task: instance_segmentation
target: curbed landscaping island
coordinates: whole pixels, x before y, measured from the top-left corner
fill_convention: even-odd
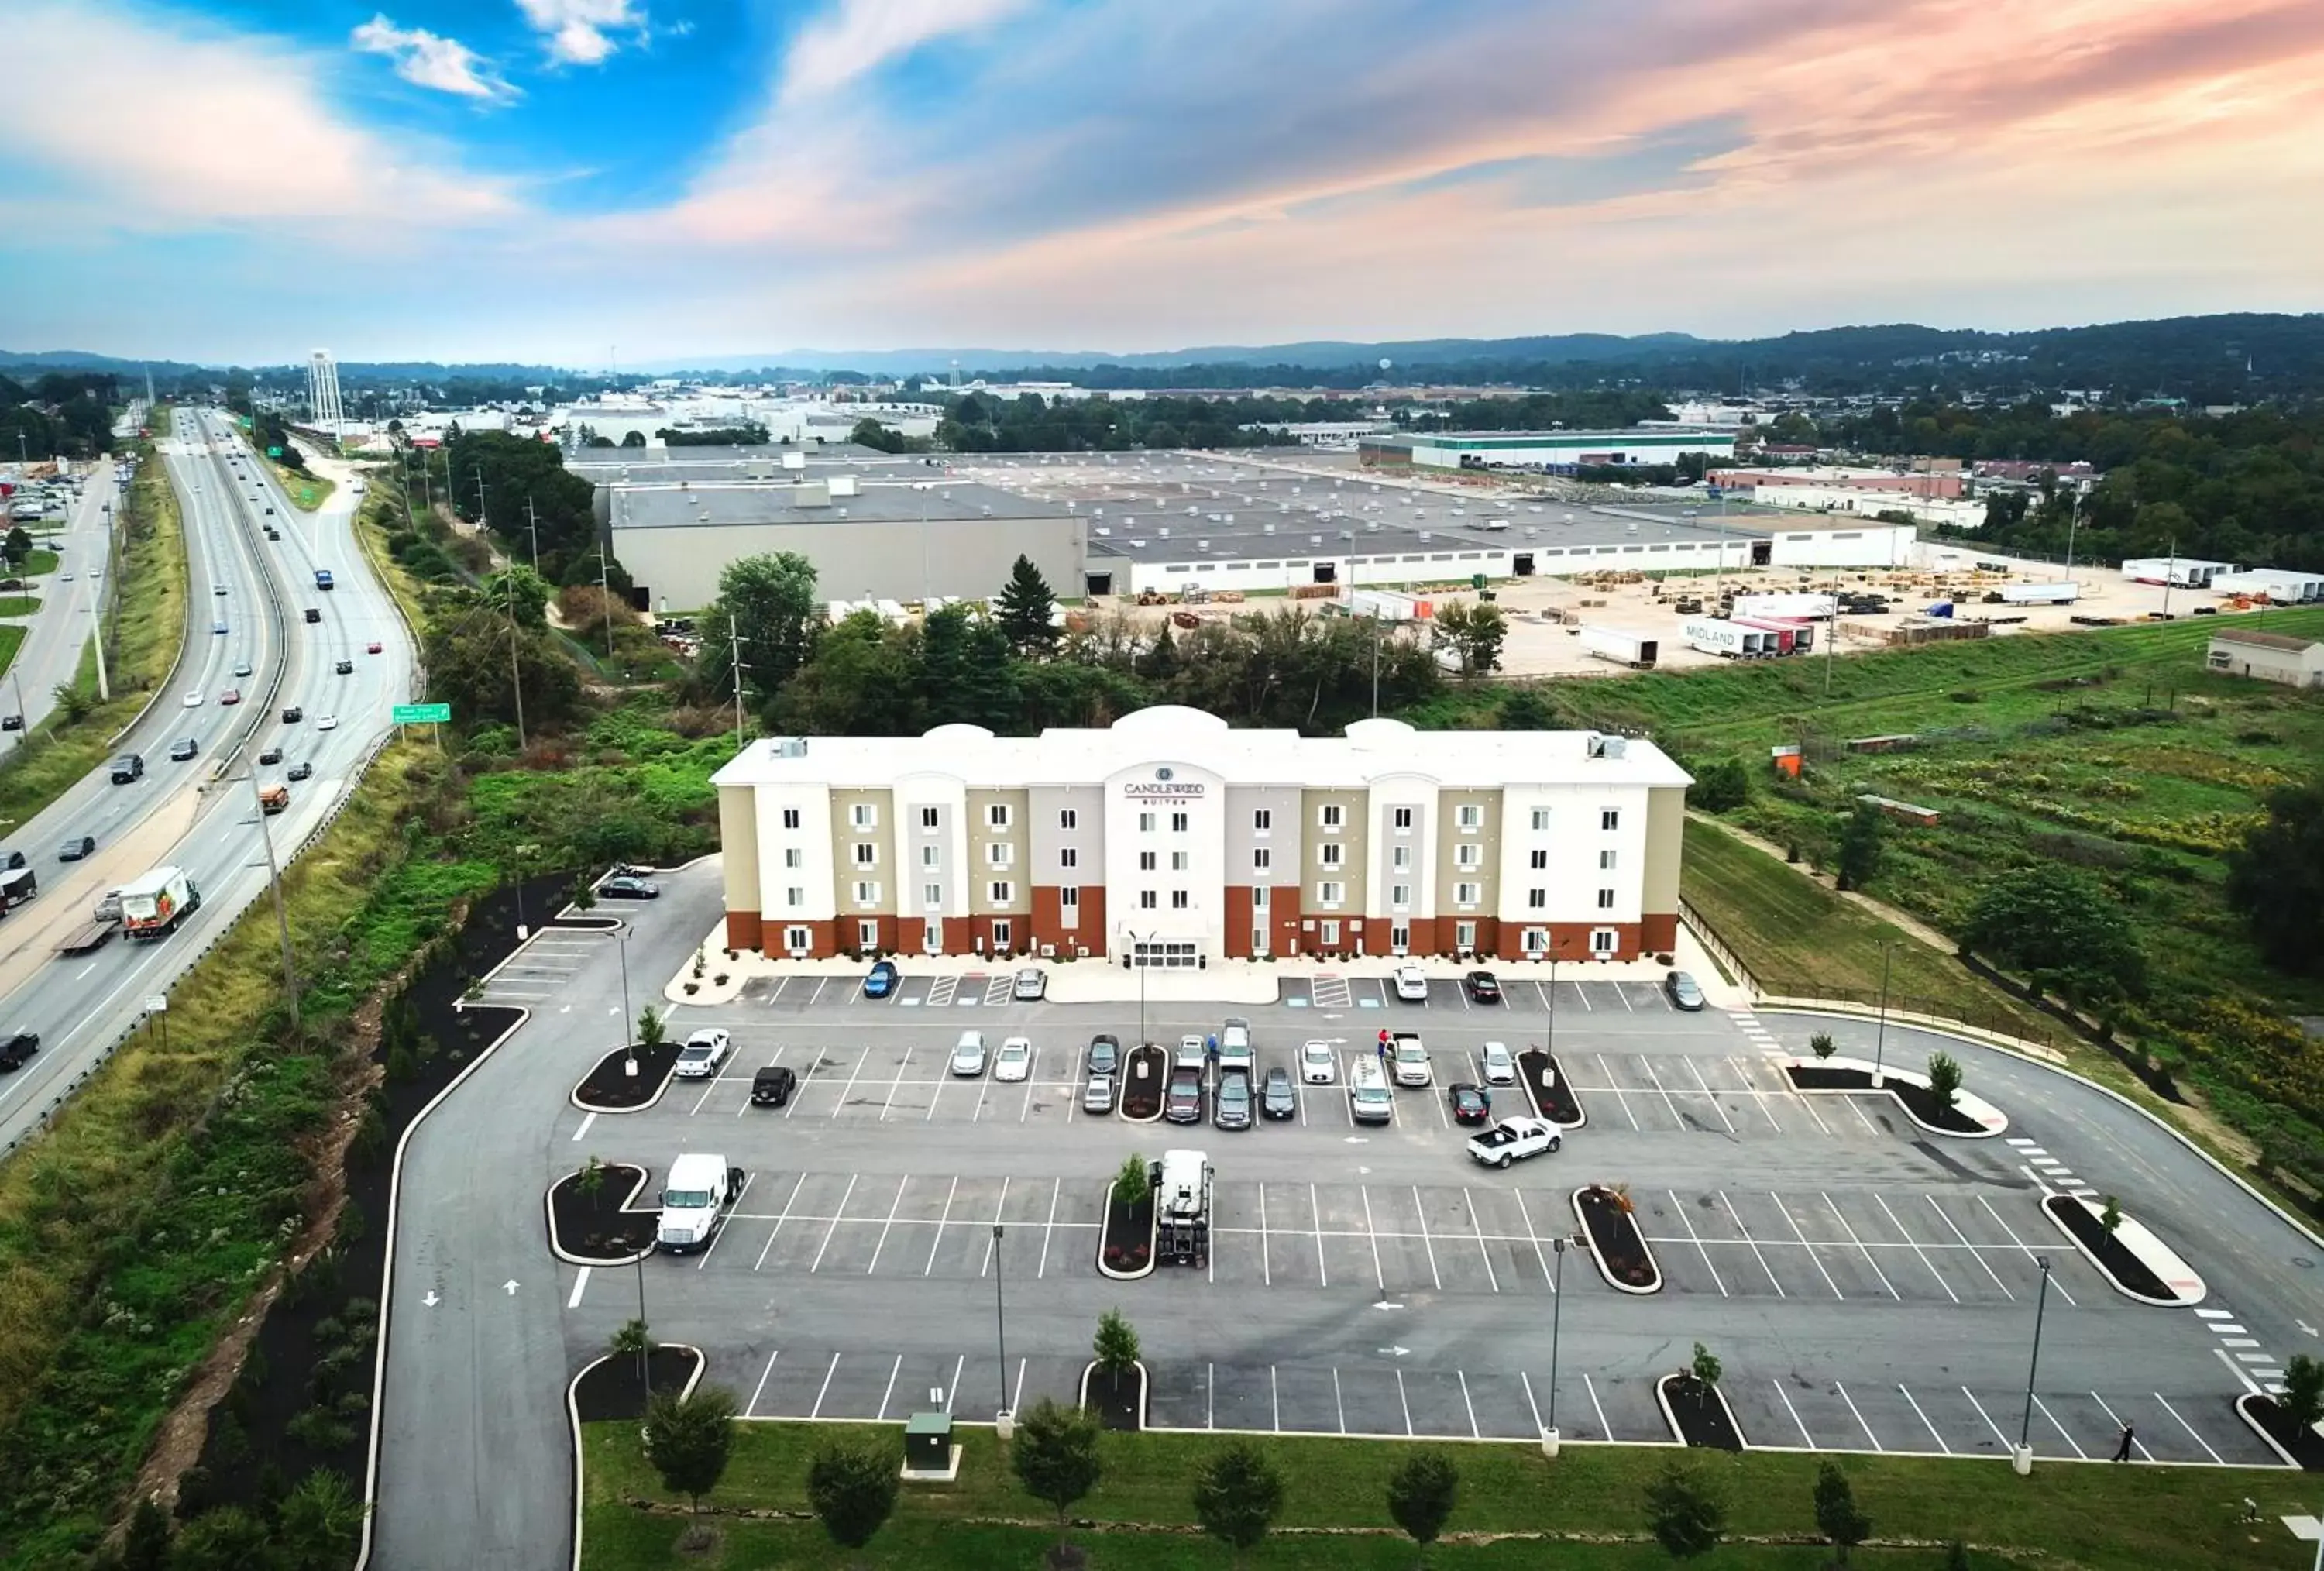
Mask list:
[[[1128,1121],[1148,1123],[1157,1121],[1162,1114],[1170,1063],[1169,1052],[1157,1044],[1145,1043],[1132,1049],[1126,1057],[1120,1102],[1120,1115]]]
[[[1963,1138],[1981,1138],[1999,1135],[2010,1126],[2006,1116],[1990,1104],[1966,1092],[1956,1091],[1949,1105],[1936,1095],[1927,1074],[1890,1067],[1878,1069],[1869,1061],[1846,1057],[1833,1057],[1812,1060],[1791,1059],[1784,1068],[1794,1088],[1802,1094],[1889,1095],[1917,1126],[1927,1132]]]
[[[2182,1307],[2200,1302],[2208,1291],[2200,1276],[2144,1225],[2114,1209],[2112,1227],[2107,1226],[2107,1208],[2095,1206],[2080,1195],[2050,1195],[2043,1200],[2043,1210],[2092,1264],[2125,1296],[2156,1306]]]
[[[706,1360],[699,1349],[682,1344],[656,1344],[641,1358],[634,1354],[606,1354],[583,1368],[572,1380],[567,1397],[577,1423],[642,1419],[651,1393],[690,1391],[702,1375]]]
[[[1732,1411],[1716,1383],[1707,1383],[1689,1370],[1658,1378],[1655,1387],[1657,1401],[1674,1436],[1688,1446],[1738,1451],[1745,1450],[1747,1443]]]
[[[1519,1077],[1537,1115],[1567,1130],[1581,1128],[1586,1122],[1586,1114],[1554,1055],[1538,1048],[1530,1048],[1517,1055]]]
[[[1157,1217],[1149,1171],[1144,1158],[1132,1153],[1108,1185],[1102,1200],[1103,1211],[1096,1261],[1102,1275],[1119,1280],[1139,1280],[1151,1273],[1156,1264]]]
[[[650,1175],[644,1167],[628,1163],[595,1163],[558,1179],[548,1191],[546,1206],[551,1251],[561,1259],[576,1264],[627,1264],[653,1252],[659,1217],[658,1208],[633,1209],[631,1204],[646,1187]]]
[[[1148,1382],[1143,1363],[1134,1363],[1126,1368],[1110,1370],[1096,1362],[1085,1367],[1081,1383],[1079,1405],[1096,1418],[1102,1428],[1117,1431],[1136,1431],[1145,1428]]]
[[[1658,1266],[1635,1217],[1633,1206],[1627,1191],[1616,1187],[1594,1184],[1574,1191],[1572,1203],[1599,1270],[1609,1285],[1623,1292],[1642,1295],[1657,1292],[1664,1283]]]
[[[2235,1405],[2239,1415],[2290,1464],[2308,1472],[2324,1472],[2324,1437],[2319,1437],[2313,1427],[2299,1424],[2274,1397],[2264,1394],[2246,1394],[2237,1398]]]
[[[570,1097],[575,1105],[596,1113],[626,1113],[641,1111],[655,1104],[666,1090],[683,1044],[672,1041],[616,1049],[600,1059],[577,1086]],[[633,1076],[627,1072],[628,1061],[634,1054],[638,1072]]]

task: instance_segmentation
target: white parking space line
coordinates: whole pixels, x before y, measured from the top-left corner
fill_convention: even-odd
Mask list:
[[[1335,1404],[1340,1433],[1344,1436],[1347,1432],[1343,1399],[1338,1368],[1334,1365],[1333,1371]]]
[[[1594,1387],[1594,1382],[1586,1371],[1584,1376],[1585,1387],[1598,1418],[1601,1431],[1608,1440],[1613,1439],[1611,1428]]]
[[[1593,1054],[1608,1087],[1613,1091],[1634,1132],[1641,1128],[1630,1108],[1626,1095],[1612,1076],[1603,1054]]]
[[[865,1270],[866,1276],[876,1272],[876,1266],[900,1208],[900,1202],[909,1181],[909,1175],[901,1178],[889,1214],[875,1246],[874,1253]]]
[[[778,1217],[760,1256],[753,1267],[754,1271],[761,1269],[775,1238],[788,1217],[793,1204],[803,1187],[806,1174],[802,1173],[795,1183],[794,1189],[785,1202],[781,1214]]]
[[[1279,1384],[1276,1366],[1270,1363],[1269,1370],[1270,1400],[1272,1427],[1278,1434],[1281,1430],[1279,1396]]]
[[[2149,1393],[2204,1450],[2215,1463],[2223,1463],[2221,1456],[2168,1400],[2159,1393]],[[2142,1441],[2137,1440],[2134,1430],[2134,1446],[2143,1458],[2152,1462],[2153,1457]]]
[[[1540,1409],[1530,1384],[1529,1375],[1521,1369],[1520,1373],[1521,1384],[1533,1417],[1536,1430],[1537,1434],[1545,1432]]]
[[[1002,1225],[1010,1178],[1004,1176],[1002,1186],[997,1204],[992,1227],[997,1230]],[[990,1274],[997,1242],[997,1234],[988,1234],[987,1249],[982,1266],[980,1271],[980,1279]]]
[[[1992,1433],[1999,1446],[2006,1451],[2011,1449],[2012,1444],[1968,1386],[1964,1384],[1960,1388]]]
[[[1772,1098],[1761,1091],[1745,1067],[1731,1054],[1724,1061],[1748,1088],[1745,1093],[1767,1120],[1775,1133],[1783,1133],[1783,1128],[1773,1114],[1769,1104]],[[1688,1058],[1688,1063],[1700,1083],[1704,1083],[1706,1091],[1710,1089],[1698,1069],[1694,1068],[1692,1058]]]
[[[946,1076],[938,1076],[933,1083],[929,1104],[923,1116],[923,1122],[931,1122],[936,1104],[940,1098],[943,1090],[952,1077]]]
[[[1204,1393],[1205,1399],[1205,1430],[1215,1429],[1214,1417],[1215,1406],[1215,1363],[1208,1363],[1205,1366]]]
[[[1424,1205],[1417,1184],[1412,1189],[1421,1235],[1431,1268],[1433,1283],[1436,1290],[1442,1291],[1442,1281],[1434,1252],[1433,1243],[1426,1225]]]
[[[730,1215],[729,1224],[721,1225],[716,1228],[709,1243],[705,1249],[696,1269],[699,1271],[706,1266],[712,1255],[729,1230],[733,1219]],[[742,1187],[736,1193],[733,1211],[739,1212],[751,1187],[755,1181],[756,1173],[746,1174]]]
[[[1718,1192],[1718,1198],[1726,1208],[1730,1220],[1750,1247],[1780,1298],[1788,1295],[1761,1251],[1757,1242],[1742,1222],[1739,1214],[1729,1197],[1722,1191]]]
[[[810,1008],[819,1002],[820,996],[830,979],[826,977],[819,977],[813,993],[807,1002]]]
[[[1568,984],[1573,986],[1586,1012],[1594,1013],[1594,1006],[1590,1003],[1586,990],[1582,984],[1577,982]]]
[[[1674,1122],[1683,1128],[1686,1122],[1676,1107],[1674,1100],[1661,1080],[1658,1073],[1655,1068],[1651,1058],[1645,1054],[1636,1055],[1644,1067],[1655,1091],[1661,1095]]]
[[[830,1116],[835,1119],[841,1110],[848,1104],[856,1080],[868,1049],[860,1049],[840,1097],[835,1102]]]
[[[585,1264],[578,1269],[574,1287],[568,1299],[567,1309],[578,1308],[591,1276],[593,1268]]]
[[[1545,1012],[1551,1007],[1549,1001],[1549,995],[1542,984],[1536,981],[1529,984],[1535,990],[1543,1005]]]
[[[1385,1289],[1384,1271],[1382,1268],[1369,1197],[1368,1186],[1359,1188],[1363,1201],[1367,1234],[1375,1262],[1377,1285],[1384,1294]],[[1318,1224],[1320,1229],[1320,1213],[1318,1213]]]
[[[892,1363],[890,1380],[883,1392],[883,1398],[876,1416],[881,1420],[885,1420],[889,1405],[899,1373],[902,1355],[899,1353]]]
[[[1314,1235],[1316,1248],[1319,1276],[1319,1287],[1328,1287],[1328,1275],[1326,1271],[1320,1224],[1320,1206],[1316,1194],[1316,1186],[1311,1182],[1311,1214],[1316,1220],[1317,1227]]]
[[[1543,1241],[1536,1231],[1524,1198],[1524,1191],[1520,1188],[1510,1191],[1517,1205],[1534,1251],[1544,1272],[1545,1280],[1551,1284],[1553,1294],[1556,1291],[1555,1278],[1544,1248]],[[1472,1208],[1472,1225],[1474,1215]]]
[[[817,1271],[841,1218],[844,1216],[846,1205],[858,1180],[858,1175],[852,1174],[847,1187],[826,1227],[826,1233],[810,1266],[810,1275]]]
[[[577,1142],[586,1136],[597,1114],[593,1111],[586,1114],[575,1133],[572,1137],[572,1141]]]
[[[779,1354],[777,1350],[770,1352],[761,1379],[754,1390],[752,1399],[744,1409],[744,1416],[749,1417],[754,1411],[756,1403],[762,1394]]]
[[[2088,1460],[2088,1455],[2066,1428],[2056,1418],[2036,1393],[2034,1397],[2034,1405],[2080,1459]]]
[[[1952,1455],[1950,1448],[1945,1442],[1941,1434],[1928,1418],[1908,1389],[1900,1382],[1896,1388],[1921,1419],[1945,1455]]]
[[[842,1354],[835,1353],[813,1408],[809,1416],[810,1419],[819,1419],[821,1406],[825,1400]]]
[[[1717,1094],[1708,1086],[1692,1057],[1682,1058],[1706,1096],[1710,1100],[1730,1135],[1737,1134],[1736,1126],[1725,1112]],[[1779,1125],[1776,1132],[1781,1132]]]
[[[1674,1190],[1665,1190],[1673,1203],[1674,1209],[1696,1247],[1723,1298],[1730,1296],[1707,1249],[1694,1228],[1683,1203]]]
[[[1882,1452],[1886,1449],[1841,1383],[1834,1380],[1833,1387],[1857,1420],[1876,1452]]]
[[[1978,1195],[1978,1201],[2011,1238],[2012,1243],[2030,1260],[2037,1258],[2037,1252],[2025,1243],[1983,1195]],[[2069,1307],[2078,1307],[2068,1290],[2057,1280],[2054,1271],[2051,1275],[2051,1286],[2061,1294]]]
[[[1493,1291],[1499,1293],[1498,1275],[1493,1267],[1489,1253],[1477,1220],[1477,1213],[1468,1189],[1464,1185],[1462,1190],[1463,1201],[1471,1219],[1472,1231]]]
[[[1062,1184],[1061,1177],[1053,1179],[1052,1202],[1045,1226],[1043,1244],[1037,1273],[1037,1279],[1046,1278],[1046,1263],[1054,1234]]]
[[[1866,1247],[1839,1208],[1827,1193],[1818,1192],[1855,1245],[1894,1298],[1901,1301],[1901,1296],[1878,1266],[1870,1250]]]
[[[964,1354],[956,1358],[955,1368],[952,1379],[945,1391],[943,1410],[949,1414],[956,1399],[961,1375],[964,1366]]]
[[[1770,1197],[1792,1230],[1803,1252],[1821,1274],[1837,1298],[1845,1298],[1843,1295],[1813,1249],[1809,1244],[1796,1221],[1778,1194],[1769,1191]]]
[[[943,1233],[948,1222],[949,1212],[957,1192],[959,1179],[955,1175],[952,1179],[945,1202],[933,1237],[927,1264],[924,1268],[924,1278],[932,1274],[933,1265],[941,1243]]]
[[[1612,984],[1617,996],[1623,1003],[1627,1012],[1635,1012],[1635,1009],[1628,997],[1626,989],[1618,982]]]
[[[1960,1245],[1969,1250],[1971,1256],[2011,1301],[2015,1301],[2015,1294],[1985,1258],[1983,1249],[1971,1244],[1934,1197],[1924,1194],[1924,1198],[1952,1234]]]
[[[1883,1197],[1874,1194],[1876,1202],[1904,1237],[1954,1303],[1960,1303],[1960,1298],[1936,1268],[1932,1259],[1896,1216]]]
[[[1472,1439],[1481,1439],[1481,1435],[1463,1372],[1456,1371],[1469,1421],[1471,1425]]]
[[[1775,1378],[1771,1382],[1799,1430],[1807,1447],[1812,1450],[1816,1448],[1814,1440],[1784,1387],[1783,1381]]]
[[[1258,1186],[1259,1215],[1262,1249],[1263,1286],[1271,1287],[1271,1247],[1268,1234],[1265,1197],[1265,1187],[1263,1182]]]

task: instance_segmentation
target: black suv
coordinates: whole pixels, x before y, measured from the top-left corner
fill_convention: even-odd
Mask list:
[[[196,739],[189,737],[180,739],[173,744],[170,751],[170,756],[172,761],[181,762],[193,760],[198,755],[198,746]]]
[[[36,1032],[17,1030],[7,1034],[5,1040],[0,1040],[0,1071],[12,1071],[20,1068],[40,1045],[40,1038]]]
[[[128,784],[141,779],[144,772],[144,763],[142,754],[133,753],[121,755],[113,762],[110,776],[113,784]]]
[[[1165,1116],[1167,1122],[1174,1123],[1198,1123],[1202,1121],[1204,1099],[1201,1071],[1191,1068],[1177,1070],[1169,1083],[1166,1097]]]
[[[782,1106],[788,1103],[797,1087],[797,1076],[790,1067],[779,1066],[770,1066],[759,1069],[754,1075],[751,1095],[753,1104],[767,1106]]]
[[[313,607],[309,607],[304,609],[304,619],[307,624],[319,624],[320,616],[318,608]]]

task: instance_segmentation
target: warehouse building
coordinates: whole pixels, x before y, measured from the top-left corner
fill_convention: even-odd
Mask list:
[[[754,743],[717,772],[728,945],[779,956],[824,958],[868,951],[1099,957],[1121,964],[1193,968],[1227,958],[1434,955],[1514,959],[1634,959],[1675,943],[1686,773],[1649,742],[1585,733],[1460,733],[1455,745],[1438,745],[1396,719],[1358,721],[1337,739],[1239,728],[1195,709],[1160,706],[1128,715],[1105,729],[1053,729],[1026,739],[952,724],[917,738],[773,738]]]
[[[1634,428],[1621,430],[1582,431],[1423,433],[1361,438],[1358,442],[1359,461],[1363,467],[1388,469],[1568,469],[1583,467],[1667,465],[1689,454],[1732,459],[1736,436],[1730,431],[1660,428]]]
[[[2216,632],[2209,640],[2207,662],[2210,670],[2301,688],[2324,688],[2324,642],[2239,628]]]

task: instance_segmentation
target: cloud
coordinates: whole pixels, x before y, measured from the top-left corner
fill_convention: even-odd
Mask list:
[[[937,39],[980,31],[1023,9],[1028,0],[839,0],[836,5],[798,34],[785,61],[781,97],[788,100],[826,94],[867,75]]]
[[[620,45],[609,33],[621,31],[643,35],[648,19],[632,0],[516,0],[520,10],[534,31],[548,35],[548,51],[551,61],[561,64],[598,65],[618,51]]]
[[[418,86],[486,102],[504,102],[518,96],[516,89],[495,72],[489,62],[462,43],[423,29],[399,29],[383,13],[355,29],[349,42],[357,51],[383,55],[393,60],[397,76]]]

